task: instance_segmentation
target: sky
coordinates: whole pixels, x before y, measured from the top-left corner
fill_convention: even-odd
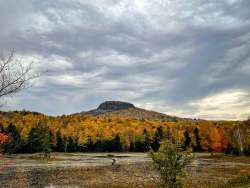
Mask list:
[[[207,0],[97,0],[0,0],[0,51],[7,51],[14,48],[17,57],[21,59],[23,63],[33,62],[33,72],[42,73],[40,77],[32,81],[33,86],[13,96],[4,99],[5,109],[12,110],[19,110],[23,109],[42,112],[51,115],[69,114],[96,108],[101,102],[109,100],[117,100],[130,102],[139,107],[183,117],[232,120],[247,119],[250,115],[250,0],[221,0],[217,1]]]

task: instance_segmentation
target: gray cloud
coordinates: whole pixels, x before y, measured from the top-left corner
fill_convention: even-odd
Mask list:
[[[67,0],[45,1],[32,0],[23,2],[11,0],[12,1],[0,1],[0,21],[4,28],[0,33],[0,49],[5,50],[14,48],[23,59],[36,61],[38,70],[49,70],[48,75],[37,80],[32,88],[22,92],[14,98],[9,104],[11,108],[25,108],[50,114],[72,113],[93,108],[104,100],[124,100],[132,102],[140,106],[163,112],[184,116],[226,119],[245,119],[250,112],[248,105],[249,98],[250,58],[250,4],[248,0],[225,0],[217,2],[192,0],[187,2],[179,1],[131,1],[127,0],[119,1],[82,1],[78,0],[66,1]],[[230,104],[229,106],[213,102],[215,106],[198,105],[214,99],[221,100],[221,96],[232,98],[224,103],[232,101],[240,103],[232,97],[238,97],[247,102],[241,104],[240,108]],[[223,111],[222,107],[231,108],[231,110]],[[234,93],[226,96],[225,92]],[[241,111],[236,113],[235,109]]]

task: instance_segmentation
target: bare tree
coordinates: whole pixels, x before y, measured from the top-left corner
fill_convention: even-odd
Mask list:
[[[29,86],[29,82],[30,80],[35,78],[36,76],[30,71],[32,70],[31,63],[24,65],[22,61],[15,56],[14,51],[11,51],[8,55],[4,54],[0,55],[0,98],[9,95],[13,94]]]

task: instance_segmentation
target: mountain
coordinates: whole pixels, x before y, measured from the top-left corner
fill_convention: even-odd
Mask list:
[[[127,102],[117,101],[106,101],[102,103],[101,103],[97,109],[91,110],[86,112],[82,112],[78,114],[85,116],[95,116],[111,118],[116,118],[135,119],[141,120],[146,119],[151,120],[170,121],[175,121],[179,118],[172,116],[170,116],[165,114],[136,107],[132,104]]]
[[[127,102],[117,101],[108,101],[101,103],[97,109],[97,111],[102,112],[110,112],[119,110],[123,110],[131,108],[135,108],[136,107],[132,104]]]

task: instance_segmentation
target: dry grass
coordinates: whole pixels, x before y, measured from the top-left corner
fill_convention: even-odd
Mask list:
[[[159,176],[152,166],[151,162],[139,162],[132,164],[123,164],[113,167],[110,165],[106,166],[92,167],[82,166],[70,168],[69,167],[57,168],[49,168],[39,167],[27,169],[15,166],[6,168],[5,171],[0,174],[0,179],[1,187],[15,188],[18,187],[44,187],[52,185],[58,187],[73,187],[96,188],[132,188],[137,187],[152,188],[157,187]],[[190,176],[189,187],[196,188],[247,188],[250,182],[250,157],[225,157],[216,155],[214,156],[200,157],[193,162],[191,166],[188,167],[188,171]]]
[[[151,165],[147,164],[138,164],[136,165],[123,165],[114,167],[94,167],[88,168],[84,167],[80,168],[64,169],[56,169],[50,170],[38,169],[30,171],[22,172],[21,169],[12,169],[4,178],[3,175],[0,179],[3,187],[16,187],[16,185],[22,185],[22,187],[34,187],[32,186],[42,187],[50,185],[56,185],[60,187],[67,186],[90,187],[142,187],[147,187],[150,185],[154,185],[158,178],[153,170]]]

